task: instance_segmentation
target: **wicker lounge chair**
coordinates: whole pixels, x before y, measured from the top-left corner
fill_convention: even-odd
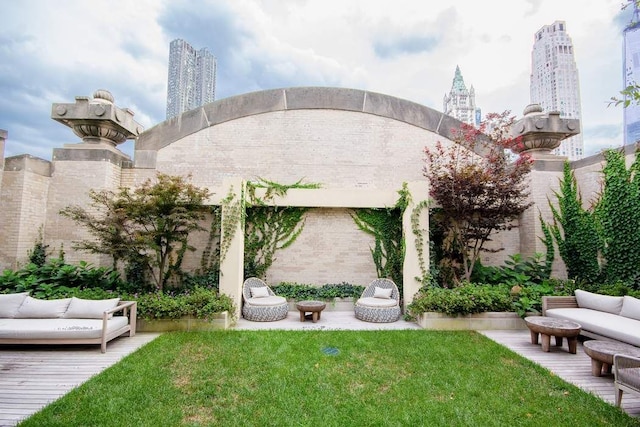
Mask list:
[[[243,287],[243,297],[244,303],[242,309],[242,313],[244,318],[251,321],[276,321],[286,318],[288,313],[289,307],[285,298],[276,295],[264,281],[258,278],[253,277],[245,280]]]
[[[615,391],[615,403],[618,408],[621,404],[623,391],[632,392],[640,395],[640,358],[620,354],[616,354],[614,357],[614,375],[615,379],[614,383]]]
[[[384,323],[394,322],[398,320],[401,314],[399,303],[400,298],[398,289],[394,282],[388,279],[376,279],[369,284],[355,304],[355,318],[369,322]]]

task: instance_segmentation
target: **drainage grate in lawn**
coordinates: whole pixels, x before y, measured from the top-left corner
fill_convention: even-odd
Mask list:
[[[324,347],[323,349],[322,347],[322,351],[325,355],[334,356],[335,356],[339,354],[339,350],[337,348],[333,347]]]

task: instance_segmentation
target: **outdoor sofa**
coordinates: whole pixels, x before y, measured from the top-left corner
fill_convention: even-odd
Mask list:
[[[118,298],[99,300],[87,300],[73,297],[64,299],[44,300],[33,298],[26,293],[16,293],[12,294],[0,294],[0,344],[100,344],[102,353],[106,353],[106,343],[115,338],[127,334],[131,337],[135,335],[137,302],[133,301],[122,301]]]
[[[636,346],[640,346],[640,299],[628,296],[621,297],[602,295],[576,289],[575,296],[544,296],[542,300],[544,316],[574,321],[581,325],[581,335],[596,339],[608,339],[622,342]]]

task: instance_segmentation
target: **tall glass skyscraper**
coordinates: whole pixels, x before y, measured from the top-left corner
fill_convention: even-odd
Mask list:
[[[196,51],[192,46],[182,39],[175,39],[170,44],[167,96],[166,119],[172,118],[182,113],[215,100],[216,74],[216,58],[205,48]]]
[[[574,56],[572,41],[566,31],[566,23],[562,21],[557,21],[552,24],[544,26],[535,33],[532,54],[532,69],[530,77],[530,93],[531,103],[540,104],[544,112],[559,111],[562,118],[581,119],[581,103],[578,71]],[[571,160],[581,159],[584,155],[584,145],[581,133],[562,141],[561,145],[552,152],[557,155],[566,156]]]
[[[634,9],[632,19],[623,31],[623,60],[624,64],[623,75],[623,82],[625,88],[636,83],[640,84],[640,14],[637,3],[633,2]],[[623,109],[624,137],[624,144],[626,145],[640,141],[640,106],[632,102],[629,106]]]

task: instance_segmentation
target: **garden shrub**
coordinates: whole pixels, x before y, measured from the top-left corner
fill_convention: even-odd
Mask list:
[[[345,282],[338,284],[326,284],[319,287],[318,286],[294,283],[286,282],[272,286],[272,290],[278,295],[290,299],[299,301],[304,300],[330,300],[336,298],[359,298],[364,290],[363,286],[349,284]]]

